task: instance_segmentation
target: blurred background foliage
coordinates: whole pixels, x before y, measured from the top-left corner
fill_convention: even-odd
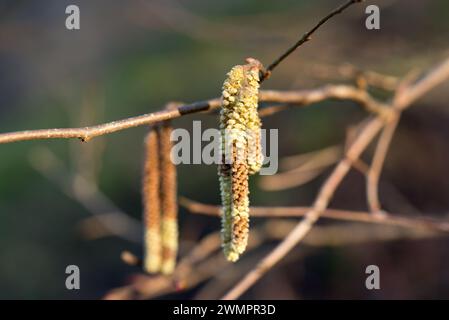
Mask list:
[[[169,101],[195,101],[219,96],[225,72],[251,55],[268,64],[319,18],[336,6],[337,1],[274,1],[262,0],[240,1],[172,1],[105,0],[87,1],[46,0],[36,1],[0,0],[0,132],[28,129],[90,125],[159,110]],[[119,258],[121,250],[127,249],[140,254],[142,246],[117,237],[91,235],[81,226],[92,214],[69,194],[74,192],[47,176],[57,168],[56,180],[65,184],[63,176],[75,172],[95,184],[121,210],[140,221],[141,211],[140,186],[144,136],[148,128],[141,127],[97,138],[88,143],[62,140],[22,142],[0,146],[0,298],[64,299],[99,298],[110,288],[123,284],[137,269],[124,265]],[[323,79],[314,75],[312,66],[352,64],[361,69],[401,76],[411,69],[422,70],[448,53],[449,1],[389,0],[368,2],[353,7],[320,30],[311,41],[287,59],[263,85],[265,89],[299,89],[316,87],[329,82],[342,83],[352,80]],[[448,239],[441,237],[436,239],[371,242],[350,246],[313,248],[304,255],[290,259],[272,271],[243,297],[252,298],[449,298],[449,260]],[[395,194],[382,188],[381,197],[388,210],[406,215],[421,214],[446,215],[449,207],[449,134],[447,101],[449,85],[432,93],[404,114],[387,160],[382,179],[394,186]],[[366,113],[350,102],[324,102],[312,107],[292,109],[263,120],[265,128],[279,128],[279,155],[283,157],[316,150],[344,142],[347,126],[362,120]],[[206,203],[219,204],[218,184],[215,166],[182,165],[178,167],[179,194]],[[310,205],[325,175],[301,187],[275,192],[260,190],[257,177],[251,180],[251,200],[253,205]],[[206,234],[219,229],[219,219],[195,216],[181,209],[181,241],[186,248]],[[353,171],[345,180],[331,207],[366,210],[362,176]],[[381,7],[381,30],[369,32],[365,27],[364,7],[375,3]],[[365,266],[376,263],[381,269],[381,291],[365,290]],[[75,264],[81,268],[81,291],[65,290],[65,266]],[[78,32],[65,29],[65,7],[77,3],[81,12],[81,28]],[[192,129],[192,119],[201,119],[203,128],[217,126],[217,117],[210,114],[186,116],[175,121],[174,126]],[[257,259],[275,243],[257,249],[253,256]],[[196,289],[172,297],[194,298]],[[379,98],[388,98],[387,92],[374,92]]]

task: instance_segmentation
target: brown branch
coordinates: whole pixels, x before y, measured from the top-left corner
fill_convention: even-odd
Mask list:
[[[401,96],[408,87],[417,76],[415,70],[412,70],[399,82],[392,103],[393,115],[390,120],[385,124],[376,147],[372,163],[366,174],[366,189],[368,206],[371,212],[375,214],[382,214],[379,198],[379,181],[385,159],[390,145],[401,116],[401,112],[399,104]]]
[[[362,2],[364,0],[351,0],[335,9],[326,16],[319,21],[316,25],[302,36],[293,46],[288,49],[280,56],[268,66],[266,70],[263,74],[261,78],[261,82],[268,78],[273,70],[285,59],[291,54],[300,46],[311,39],[312,34],[314,33],[324,24],[330,19],[336,15],[342,12],[347,8],[356,3]]]
[[[219,232],[214,232],[204,237],[189,253],[182,258],[172,276],[159,275],[155,276],[140,275],[129,285],[111,290],[106,294],[105,299],[147,299],[182,290],[186,290],[193,287],[206,280],[217,275],[217,270],[225,269],[227,267],[233,267],[224,258],[222,252],[217,252],[221,244]],[[264,235],[258,227],[253,230],[254,234],[247,247],[249,251],[258,247],[264,239]]]
[[[372,213],[381,213],[381,206],[378,193],[379,180],[384,162],[392,139],[396,128],[399,121],[399,115],[390,122],[384,127],[378,141],[372,163],[366,175],[366,183],[367,199],[369,208]]]
[[[449,58],[446,58],[442,63],[432,69],[421,79],[414,84],[406,87],[397,94],[394,101],[394,105],[396,109],[402,110],[408,107],[414,102],[423,96],[431,90],[439,85],[443,82],[446,81],[449,76]]]
[[[189,104],[171,103],[173,107],[168,110],[166,109],[156,112],[93,126],[77,128],[44,129],[38,130],[27,130],[0,134],[0,144],[29,140],[48,139],[64,139],[77,138],[83,141],[88,141],[92,138],[135,127],[151,124],[180,117],[189,114],[215,110],[221,106],[221,98],[212,99]],[[384,105],[373,98],[365,91],[352,86],[344,85],[329,85],[311,90],[282,91],[270,90],[261,90],[259,94],[259,102],[276,102],[302,106],[320,102],[327,99],[344,100],[350,100],[360,104],[368,111],[384,115],[388,114],[388,110]]]
[[[307,73],[316,78],[327,80],[331,79],[348,80],[356,80],[363,79],[366,85],[379,88],[388,91],[396,91],[400,80],[396,76],[382,74],[374,71],[360,69],[353,65],[346,63],[338,66],[328,65],[321,65],[323,64],[309,66],[306,70]]]
[[[398,226],[409,228],[421,228],[444,232],[449,232],[449,221],[441,221],[436,218],[410,218],[403,216],[394,214],[382,215],[373,215],[368,212],[347,210],[331,209],[326,209],[321,213],[321,217],[334,220],[339,220],[374,224]],[[287,218],[302,217],[312,208],[308,207],[251,207],[251,216],[255,218]],[[179,203],[192,213],[213,216],[219,216],[221,207],[219,206],[205,204],[185,198],[180,198]]]
[[[340,159],[342,152],[340,147],[331,147],[318,151],[314,152],[312,156],[306,154],[306,155],[292,156],[290,159],[297,159],[301,160],[300,164],[293,168],[273,175],[262,176],[259,181],[259,185],[263,190],[274,191],[284,190],[302,185],[312,180],[323,172],[325,169],[334,164]],[[306,161],[302,161],[304,156],[308,156],[311,158]],[[290,164],[294,161],[290,160]]]
[[[135,243],[141,243],[141,226],[140,221],[130,216],[115,205],[98,187],[92,180],[87,179],[78,173],[72,173],[66,168],[61,160],[50,150],[43,147],[38,147],[30,153],[30,164],[34,169],[56,185],[58,188],[70,198],[78,202],[89,212],[94,215],[79,224],[80,228],[84,235],[97,237],[107,235],[113,235]],[[95,227],[89,229],[89,223],[91,227],[93,222]],[[95,230],[95,234],[88,232],[93,229]],[[101,231],[102,234],[97,233]]]
[[[151,124],[162,121],[179,117],[186,114],[199,112],[218,108],[220,105],[220,99],[212,99],[212,100],[197,102],[191,104],[183,105],[173,110],[163,110],[138,116],[89,127],[73,128],[47,129],[22,131],[0,134],[0,144],[26,140],[49,139],[60,139],[77,138],[83,141],[88,141],[92,138],[139,126]]]
[[[335,154],[339,154],[340,157],[343,153],[343,148],[338,144],[333,146],[327,147],[314,151],[312,151],[295,155],[287,156],[279,160],[279,167],[283,170],[288,171],[286,170],[291,170],[305,164],[313,161],[317,157],[318,157],[324,153],[327,153],[328,155]]]
[[[260,101],[274,102],[287,104],[302,105],[308,105],[329,99],[344,100],[350,100],[358,103],[366,109],[367,111],[387,117],[389,116],[389,111],[388,106],[376,100],[365,91],[355,87],[346,85],[327,85],[318,89],[308,90],[289,91],[269,90],[262,90],[260,96]]]
[[[222,276],[226,276],[228,286],[231,279],[227,278],[231,272],[242,270],[242,264],[238,269],[233,265],[229,265],[223,257],[221,252],[216,252],[220,247],[220,232],[213,232],[205,237],[181,260],[176,269],[173,277],[140,275],[134,278],[131,284],[111,290],[104,298],[111,299],[147,299],[190,289],[209,279],[218,279]],[[316,226],[308,236],[304,239],[304,243],[310,246],[337,246],[358,244],[370,241],[389,241],[397,239],[419,239],[440,236],[444,233],[438,233],[433,230],[422,228],[397,228],[396,226],[376,228],[371,225],[354,227],[353,224],[338,225],[328,226]],[[260,244],[267,240],[281,240],[293,229],[296,224],[295,220],[270,220],[252,230],[248,250],[260,248]],[[123,258],[133,265],[140,262],[138,258],[128,253],[121,253]],[[252,262],[254,255],[249,258],[245,257],[243,262],[245,265]],[[297,257],[289,255],[290,260]],[[304,255],[304,249],[299,254]],[[366,213],[367,217],[371,215]],[[220,272],[216,272],[219,268]]]

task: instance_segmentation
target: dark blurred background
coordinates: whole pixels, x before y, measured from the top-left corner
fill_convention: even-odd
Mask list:
[[[91,125],[158,110],[169,101],[195,101],[219,96],[226,71],[250,56],[268,64],[320,18],[342,1],[270,1],[266,0],[190,1],[83,1],[47,0],[35,1],[1,1],[0,6],[0,131]],[[126,239],[105,233],[90,222],[92,214],[115,210],[133,217],[131,230],[138,230],[142,207],[140,193],[143,140],[147,128],[141,127],[97,138],[85,144],[74,140],[31,141],[0,145],[0,299],[61,299],[100,298],[110,289],[121,285],[138,269],[127,266],[120,260],[120,251],[129,250],[141,254],[138,232]],[[449,298],[449,240],[442,236],[413,239],[394,238],[387,241],[369,240],[347,245],[300,246],[243,297],[254,299],[273,298],[296,299],[300,298],[427,299]],[[352,83],[351,79],[316,77],[315,66],[338,66],[349,63],[363,70],[370,70],[401,77],[412,69],[424,70],[448,54],[449,8],[448,0],[369,1],[352,7],[319,30],[312,40],[289,57],[262,86],[266,89],[295,89],[312,88],[328,83]],[[448,84],[433,91],[404,114],[393,142],[382,177],[381,198],[386,210],[410,216],[428,215],[445,217],[449,207],[449,133]],[[281,158],[344,143],[347,127],[361,121],[367,114],[350,102],[325,102],[306,108],[295,108],[263,120],[265,128],[279,128],[279,154]],[[216,166],[182,165],[178,167],[179,194],[206,203],[219,204]],[[259,177],[251,179],[251,202],[255,205],[310,205],[329,169],[312,182],[285,191],[268,191],[260,188]],[[363,176],[353,170],[344,181],[331,205],[336,208],[366,210]],[[220,228],[219,219],[193,215],[181,208],[181,242],[186,249],[207,234]],[[65,267],[72,263],[81,268],[81,290],[71,292],[65,288]],[[365,267],[371,264],[379,265],[381,272],[381,290],[368,291],[365,287]],[[65,7],[70,4],[79,5],[81,13],[81,30],[70,31],[65,28]],[[381,9],[381,30],[365,29],[365,6],[376,3]],[[192,129],[192,119],[201,119],[203,128],[218,126],[215,115],[192,115],[176,120],[173,126]],[[273,242],[247,254],[253,264],[274,246]],[[170,298],[194,298],[203,285]],[[353,228],[376,228],[380,233],[389,228],[354,224]],[[387,99],[390,93],[379,90],[372,92],[380,99]],[[320,227],[339,223],[324,221]],[[369,159],[372,149],[364,157]]]

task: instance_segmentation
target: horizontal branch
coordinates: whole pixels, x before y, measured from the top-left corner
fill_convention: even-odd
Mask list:
[[[214,109],[220,106],[220,99],[213,99],[208,101],[203,101],[177,107],[171,110],[163,110],[156,112],[128,118],[99,125],[76,128],[63,128],[51,129],[29,130],[0,134],[0,144],[19,141],[45,139],[64,139],[77,138],[83,141],[87,141],[95,137],[104,135],[131,128],[150,124],[179,117],[186,114],[199,112]]]
[[[200,101],[189,104],[171,103],[172,107],[156,112],[93,126],[82,127],[78,128],[68,128],[29,130],[0,134],[0,144],[29,140],[48,139],[64,139],[77,138],[83,141],[88,141],[92,138],[131,128],[155,123],[180,117],[188,114],[211,111],[217,109],[221,106],[221,98],[215,98],[210,100]],[[350,100],[360,104],[371,112],[383,114],[387,109],[379,102],[374,99],[365,91],[352,86],[344,85],[328,85],[316,89],[308,90],[285,91],[267,90],[260,91],[259,96],[259,102],[271,102],[284,103],[304,106],[319,102],[327,99]]]
[[[321,217],[330,219],[377,224],[391,225],[412,228],[424,228],[444,232],[449,232],[449,222],[443,221],[438,221],[437,219],[423,218],[410,218],[394,214],[378,215],[374,215],[368,212],[332,209],[326,209],[321,213]],[[312,208],[308,207],[251,207],[251,217],[279,218],[285,218],[302,217]],[[184,198],[179,199],[180,204],[192,213],[215,216],[219,216],[221,208],[220,206],[205,204]]]
[[[344,64],[335,66],[336,65],[327,65],[319,64],[307,66],[305,70],[306,72],[315,78],[326,80],[348,80],[355,81],[358,85],[358,87],[362,87],[369,86],[382,89],[388,91],[396,91],[400,81],[398,77],[390,75],[378,73],[378,72],[368,70],[364,70],[345,62]]]

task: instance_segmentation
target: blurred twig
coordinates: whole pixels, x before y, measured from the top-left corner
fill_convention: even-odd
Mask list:
[[[310,163],[317,157],[319,157],[325,154],[329,157],[336,155],[342,155],[342,148],[338,145],[334,145],[336,146],[327,147],[316,151],[312,151],[307,153],[301,153],[301,154],[284,157],[279,161],[279,167],[284,170],[291,170],[306,164],[306,163]]]
[[[380,213],[381,209],[378,193],[379,180],[382,169],[383,164],[385,160],[389,145],[392,139],[399,120],[399,116],[394,119],[385,126],[379,138],[379,141],[377,145],[372,163],[366,175],[367,185],[367,198],[370,210],[373,213]]]
[[[329,79],[338,78],[339,80],[346,79],[346,80],[365,81],[367,85],[389,91],[395,91],[399,84],[399,79],[396,77],[379,73],[374,71],[360,69],[348,63],[339,66],[325,65],[310,65],[306,71],[314,77],[329,80]]]
[[[106,294],[105,299],[149,299],[192,288],[205,281],[212,279],[205,288],[209,287],[208,291],[203,293],[200,297],[210,299],[216,297],[208,295],[216,291],[220,294],[229,287],[231,280],[241,275],[249,268],[242,268],[242,264],[236,265],[227,263],[220,250],[220,236],[219,232],[213,232],[205,237],[181,260],[172,276],[165,276],[161,275],[153,276],[140,274],[132,278],[129,284],[112,290]],[[443,234],[427,229],[406,229],[395,226],[366,226],[351,224],[344,225],[318,226],[304,239],[304,243],[310,246],[332,246],[355,245],[368,242],[381,241],[391,241],[397,239],[420,239],[438,236]],[[272,220],[253,228],[248,247],[248,251],[252,251],[268,241],[278,240],[282,239],[294,228],[297,222],[289,220]],[[252,258],[245,255],[242,262],[247,266],[253,263]],[[136,257],[125,257],[132,259],[135,263]],[[303,249],[300,254],[304,255],[306,253]],[[222,283],[224,278],[226,283]]]
[[[324,24],[330,19],[336,15],[342,12],[347,8],[356,3],[362,2],[362,0],[349,0],[349,1],[335,9],[326,16],[319,21],[312,29],[307,32],[291,47],[285,51],[285,52],[269,65],[261,78],[261,81],[269,77],[272,71],[285,59],[292,53],[300,46],[306,42],[312,39],[312,35]]]
[[[435,218],[410,218],[403,216],[394,214],[390,214],[383,216],[373,215],[368,212],[332,209],[326,209],[321,212],[321,217],[336,220],[340,220],[378,224],[391,225],[412,228],[427,229],[444,232],[449,232],[449,221],[445,221]],[[302,217],[313,208],[308,207],[251,207],[251,216],[256,217],[273,218]],[[179,201],[181,205],[188,209],[191,213],[217,216],[220,214],[221,206],[204,204],[182,197]]]
[[[298,166],[286,171],[281,172],[274,175],[261,177],[259,181],[259,186],[264,190],[273,191],[277,191],[299,186],[304,184],[310,181],[322,173],[327,168],[338,161],[342,153],[342,147],[330,147],[310,154],[295,156],[290,157],[282,162],[288,163],[290,167],[293,167],[294,162],[299,162]]]
[[[103,194],[99,191],[97,186],[80,175],[70,175],[68,170],[58,158],[49,149],[41,147],[34,150],[30,155],[30,164],[41,174],[61,188],[66,195],[77,201],[86,208],[86,210],[94,215],[93,217],[83,221],[80,225],[87,236],[92,237],[97,237],[103,235],[107,231],[114,235],[118,236],[132,242],[141,243],[142,229],[139,221],[131,217],[118,208]],[[107,230],[103,230],[96,225],[91,223],[98,223]]]
[[[367,199],[370,211],[373,213],[381,213],[381,206],[378,193],[379,181],[385,159],[393,136],[401,116],[400,112],[395,112],[393,117],[385,125],[380,136],[374,155],[372,163],[366,175],[367,184]],[[415,80],[417,75],[413,70],[401,81],[400,81],[392,102],[392,108],[397,111],[399,108],[398,100],[403,93],[413,80]]]

